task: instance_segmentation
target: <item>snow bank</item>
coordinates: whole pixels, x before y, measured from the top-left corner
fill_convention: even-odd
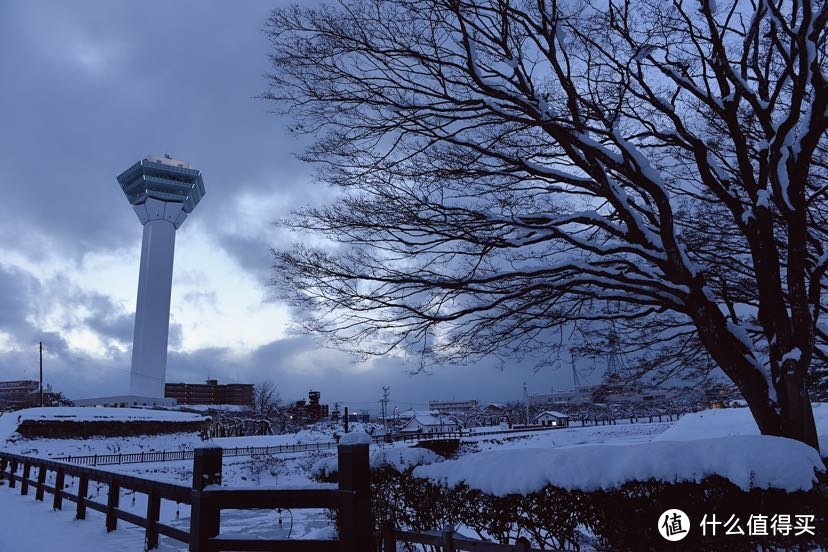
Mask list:
[[[349,432],[351,433],[346,433],[340,437],[339,444],[345,445],[362,444],[367,444],[369,445],[373,443],[371,436],[366,433],[360,432]]]
[[[727,408],[725,409],[712,409],[684,415],[675,424],[660,435],[654,438],[655,441],[688,441],[701,439],[739,435],[760,435],[759,430],[748,408]],[[828,458],[828,403],[814,403],[813,409],[820,445],[820,455]]]
[[[1,447],[11,435],[15,433],[19,424],[16,412],[6,412],[4,413],[0,413],[0,445]]]
[[[380,469],[386,467],[390,467],[400,472],[413,467],[432,464],[443,461],[443,457],[427,449],[415,447],[393,447],[391,448],[375,448],[370,450],[369,463],[372,469]],[[334,455],[319,460],[312,466],[311,470],[313,477],[326,477],[338,471],[338,457]]]
[[[709,475],[720,475],[746,491],[751,488],[780,488],[789,492],[810,489],[816,480],[815,471],[825,470],[817,451],[800,442],[783,438],[764,436],[734,436],[734,437],[678,442],[656,442],[626,445],[596,445],[557,449],[519,449],[483,452],[436,464],[414,468],[414,476],[452,487],[462,483],[486,493],[501,496],[512,494],[527,494],[539,491],[548,485],[574,490],[590,491],[615,488],[628,482],[654,479],[666,482],[699,482]]]
[[[142,409],[138,408],[105,408],[83,407],[49,407],[25,409],[10,414],[19,418],[19,422],[28,421],[63,421],[76,422],[99,421],[152,421],[193,422],[204,421],[208,418],[197,414],[175,411]]]

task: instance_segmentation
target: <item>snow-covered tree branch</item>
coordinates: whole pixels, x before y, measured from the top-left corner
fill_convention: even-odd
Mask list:
[[[806,1],[743,2],[626,0],[601,3],[536,0],[344,0],[333,7],[277,9],[269,20],[273,69],[268,97],[297,116],[294,130],[319,138],[305,154],[342,193],[327,207],[299,212],[288,224],[331,241],[332,247],[276,251],[278,282],[295,301],[315,312],[308,325],[339,340],[374,351],[408,346],[451,357],[548,346],[548,329],[608,317],[665,327],[663,341],[694,339],[744,394],[762,432],[818,444],[807,390],[809,369],[825,362],[825,330],[819,326],[828,257],[825,242],[828,87],[825,82],[827,5]]]

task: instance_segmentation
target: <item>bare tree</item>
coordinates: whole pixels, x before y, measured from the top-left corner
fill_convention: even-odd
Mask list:
[[[254,414],[260,417],[268,419],[273,419],[276,415],[277,411],[283,406],[277,387],[272,381],[267,380],[258,384],[254,387],[253,410]]]
[[[300,211],[288,224],[331,241],[336,246],[276,251],[279,286],[312,314],[307,326],[371,353],[405,346],[447,358],[552,347],[553,328],[617,322],[635,332],[646,328],[652,345],[697,346],[740,388],[762,432],[818,444],[807,388],[808,369],[824,360],[825,329],[819,324],[828,258],[825,248],[826,205],[826,4],[809,1],[614,0],[604,3],[546,0],[343,0],[336,7],[276,9],[267,24],[273,46],[270,100],[298,120],[293,130],[317,137],[304,158],[319,164],[321,177],[342,190],[328,207]]]

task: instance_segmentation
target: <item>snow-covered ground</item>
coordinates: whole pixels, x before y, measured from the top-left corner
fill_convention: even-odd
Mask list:
[[[659,441],[682,441],[739,435],[760,435],[759,429],[748,408],[732,408],[730,409],[712,409],[686,415],[668,429],[654,438]],[[815,403],[813,407],[814,416],[820,443],[820,453],[822,457],[828,457],[828,403]]]
[[[123,552],[143,551],[144,529],[123,522],[114,533],[106,533],[103,515],[90,510],[85,521],[74,520],[74,510],[69,508],[59,511],[54,511],[43,503],[35,501],[32,495],[22,497],[2,487],[0,491],[0,549],[4,552],[36,552],[52,550],[59,550],[63,552],[82,552],[119,550]],[[182,543],[162,538],[159,552],[185,551],[188,547]]]
[[[462,481],[492,493],[528,492],[549,484],[581,489],[608,488],[632,479],[697,480],[710,473],[722,473],[740,486],[771,486],[792,489],[809,487],[815,467],[822,465],[816,451],[791,440],[760,436],[746,409],[723,409],[688,415],[675,422],[588,426],[522,434],[464,437],[459,459],[446,461],[426,450],[399,443],[371,445],[371,465],[390,465],[402,468],[417,466],[416,475],[453,484]],[[52,513],[47,503],[38,503],[0,486],[0,551],[41,550],[43,542],[62,542],[64,550],[142,550],[143,530],[121,521],[115,534],[105,534],[102,516],[90,511],[88,521],[72,521],[72,509]],[[223,485],[233,487],[282,488],[310,488],[328,485],[318,483],[313,477],[336,468],[336,450],[327,450],[258,457],[225,457],[223,465]],[[161,435],[120,439],[100,438],[74,440],[17,438],[7,430],[17,419],[0,415],[0,448],[44,456],[179,449],[205,445],[195,434]],[[285,511],[225,511],[222,515],[222,532],[276,538],[329,538],[335,531],[324,509]],[[226,448],[321,442],[330,442],[339,428],[324,425],[287,435],[214,439],[212,443]],[[189,486],[192,478],[192,461],[107,466],[112,471]],[[189,527],[189,506],[162,501],[161,521],[185,529]],[[146,510],[146,495],[123,491],[120,508],[143,515]],[[814,407],[824,450],[828,442],[828,405]],[[161,551],[186,550],[186,546],[162,536]],[[106,501],[106,485],[92,485],[89,490],[98,501]],[[45,528],[30,536],[21,526]],[[3,435],[14,437],[4,443]],[[66,483],[77,485],[71,477]],[[780,479],[779,472],[790,474]]]
[[[810,489],[816,480],[815,471],[824,471],[824,465],[817,451],[797,441],[761,435],[747,408],[709,410],[684,416],[676,423],[586,427],[547,432],[523,438],[511,438],[483,443],[478,452],[442,463],[416,468],[414,475],[453,486],[462,483],[485,492],[499,495],[535,492],[548,485],[581,490],[609,489],[633,480],[698,481],[709,475],[721,475],[742,488],[779,488],[791,491]],[[823,457],[828,446],[828,404],[816,404],[814,411]]]
[[[180,433],[146,436],[98,437],[64,439],[50,438],[27,439],[15,432],[21,422],[32,421],[99,422],[103,421],[122,422],[198,422],[206,420],[202,416],[191,413],[158,410],[123,408],[92,408],[63,407],[59,408],[35,408],[0,414],[0,449],[11,452],[42,457],[47,457],[165,451],[191,449],[204,444],[196,433]]]

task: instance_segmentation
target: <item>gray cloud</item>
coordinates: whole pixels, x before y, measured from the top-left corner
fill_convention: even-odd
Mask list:
[[[11,336],[13,349],[0,354],[0,378],[32,376],[36,363],[36,343],[42,339],[47,344],[47,381],[74,397],[124,392],[128,380],[133,314],[120,308],[111,297],[78,289],[67,277],[38,278],[26,270],[7,268],[15,255],[35,266],[55,255],[80,265],[86,254],[137,250],[142,230],[115,181],[116,175],[147,153],[170,152],[191,162],[203,172],[208,193],[183,231],[207,234],[259,283],[268,280],[271,261],[267,247],[295,238],[266,226],[301,204],[323,200],[327,192],[292,155],[303,147],[256,96],[266,88],[268,42],[261,30],[272,5],[258,2],[208,3],[191,0],[176,2],[11,1],[0,2],[0,65],[14,70],[0,88],[0,190],[0,329]],[[171,324],[168,380],[199,381],[211,376],[227,381],[276,381],[284,398],[300,398],[311,387],[320,389],[325,400],[375,405],[382,385],[391,385],[394,400],[425,403],[429,398],[476,397],[486,401],[517,398],[524,378],[538,391],[566,381],[566,374],[534,373],[528,362],[501,373],[493,363],[435,369],[431,376],[408,376],[411,366],[398,359],[380,359],[367,366],[340,352],[324,349],[308,336],[293,336],[272,342],[245,355],[220,347],[181,352],[184,328]],[[86,328],[104,343],[103,357],[71,349],[60,332]],[[46,333],[34,323],[56,307],[61,307],[60,331]],[[211,308],[216,298],[207,290],[186,295],[184,300]],[[184,273],[176,271],[176,284],[203,280],[195,267]],[[245,209],[259,201],[273,210],[251,214]],[[258,216],[254,233],[246,223]],[[246,205],[237,201],[242,196],[252,199]]]

